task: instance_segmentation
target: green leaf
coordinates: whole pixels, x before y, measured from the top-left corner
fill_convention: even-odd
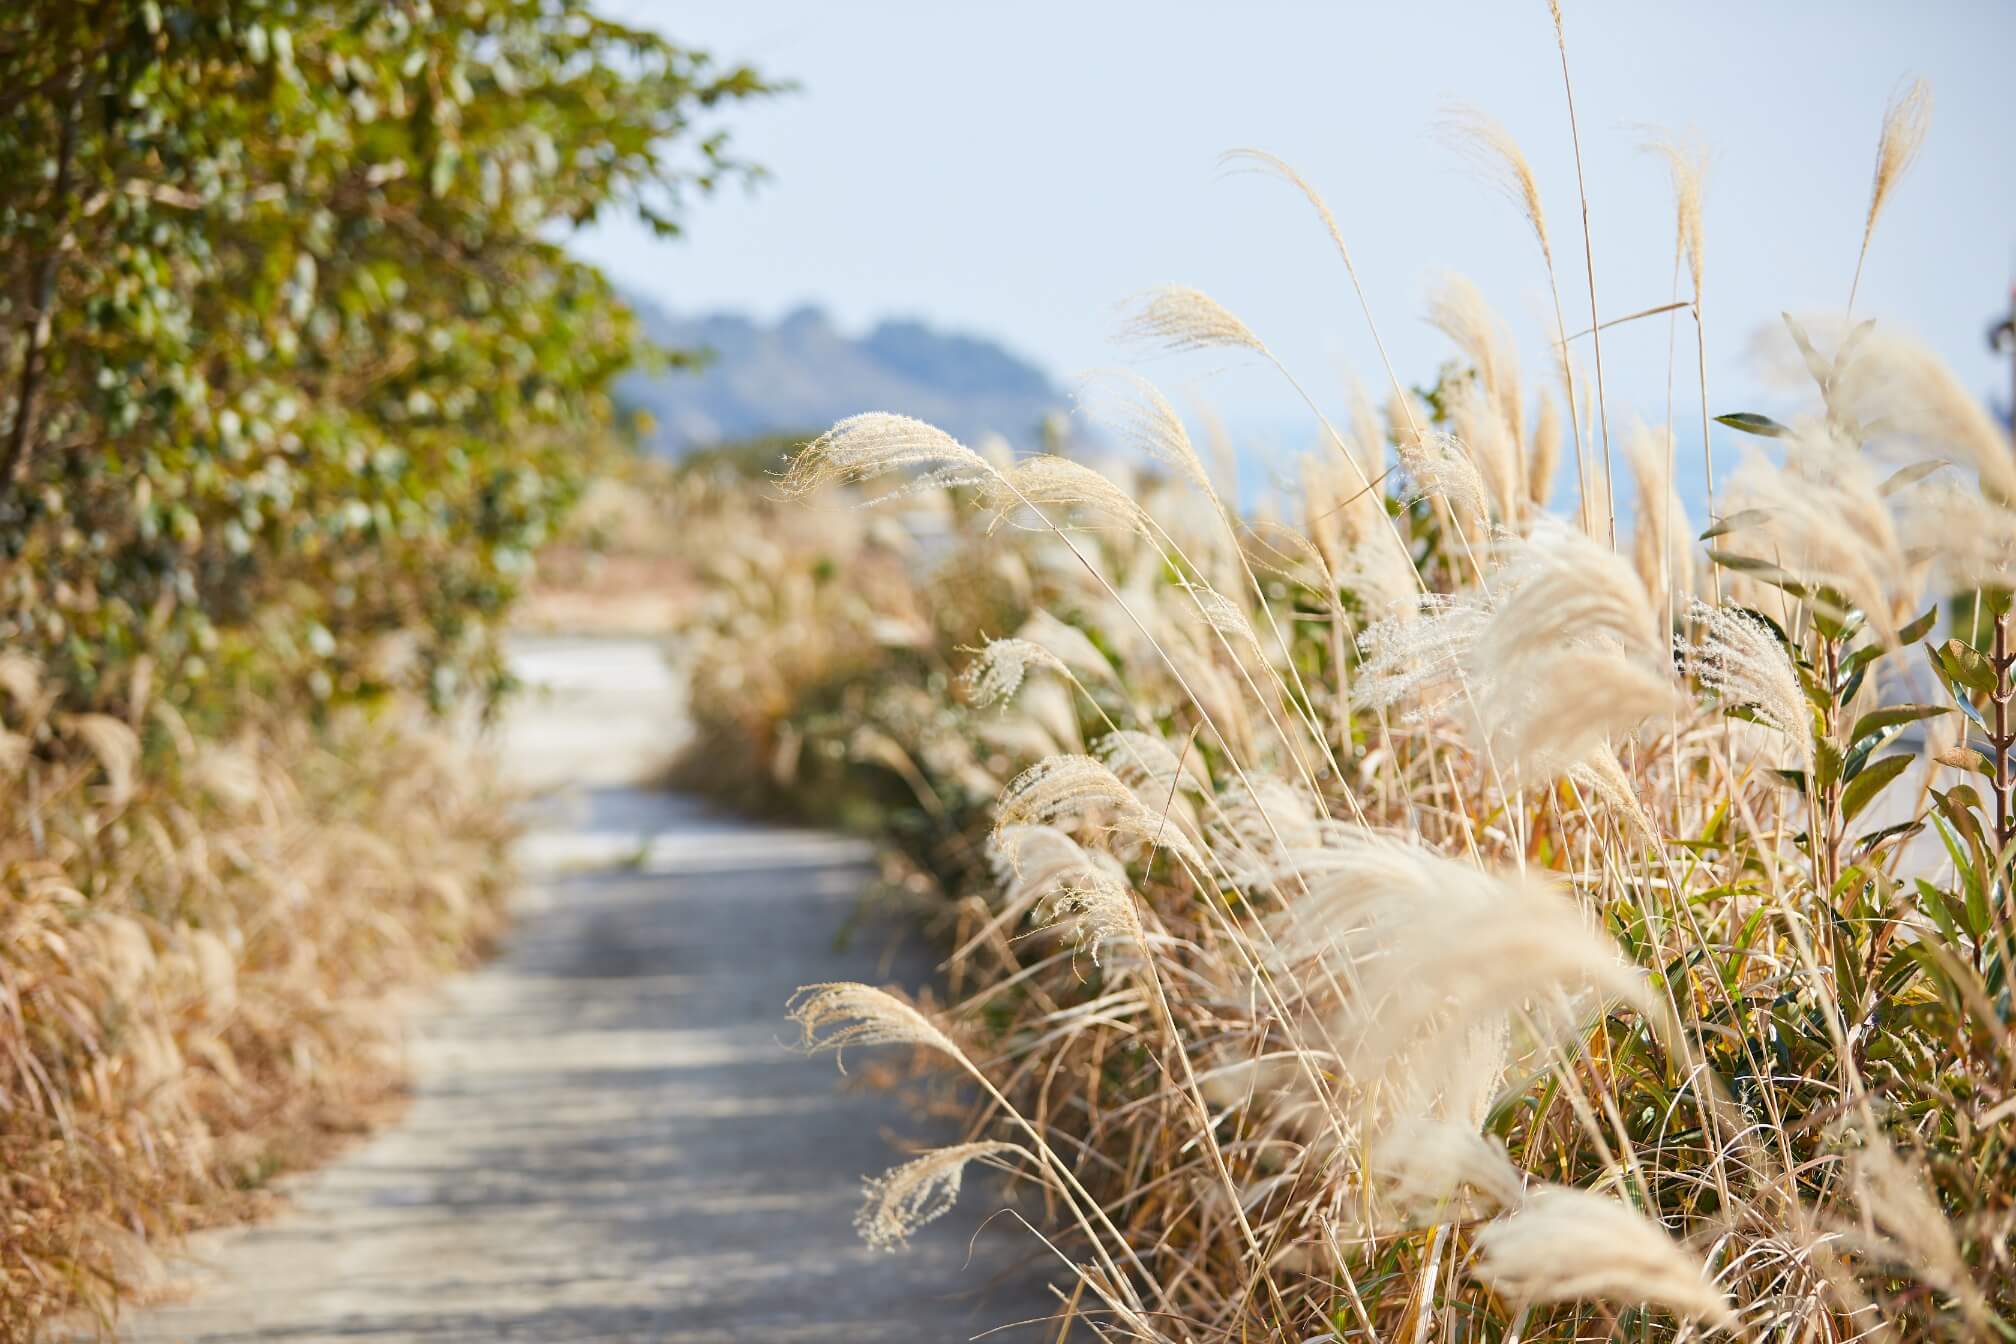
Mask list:
[[[1843,755],[1838,745],[1828,738],[1815,738],[1814,745],[1816,787],[1824,793],[1842,778],[1842,771],[1845,764]]]
[[[1711,549],[1708,554],[1714,563],[1745,574],[1776,587],[1796,597],[1804,597],[1806,588],[1791,574],[1772,562],[1724,551]]]
[[[1930,913],[1949,942],[1957,942],[1959,938],[1958,898],[1922,878],[1916,878],[1913,883],[1919,895],[1919,907]]]
[[[1865,622],[1864,614],[1842,594],[1830,586],[1824,586],[1808,595],[1809,607],[1816,627],[1825,638],[1837,642],[1850,641],[1861,630]]]
[[[1900,644],[1913,644],[1923,638],[1936,624],[1940,608],[1935,604],[1922,615],[1900,629],[1898,635]]]
[[[1841,803],[1842,816],[1844,823],[1852,820],[1871,803],[1884,787],[1896,778],[1918,758],[1912,754],[1898,754],[1881,758],[1870,765],[1852,780],[1843,792]]]
[[[1997,688],[1997,678],[1992,663],[1977,650],[1957,639],[1951,639],[1938,650],[1940,659],[1951,680],[1981,694],[1992,694]]]
[[[1970,744],[1962,744],[1949,749],[1949,753],[1941,753],[1940,762],[1950,768],[1971,770],[1992,781],[1994,777],[1994,767],[1992,761],[1980,748]]]
[[[1979,795],[1969,786],[1964,784],[1945,791],[1933,790],[1934,803],[1939,812],[1950,824],[1955,835],[1977,851],[1985,847],[1985,838],[1977,813],[1980,807]],[[1949,849],[1957,870],[1967,866],[1957,848],[1949,845]]]
[[[1925,823],[1922,818],[1894,824],[1865,834],[1859,838],[1858,844],[1866,854],[1888,842],[1917,834],[1924,828]]]
[[[1925,704],[1901,704],[1880,708],[1863,715],[1857,720],[1849,736],[1850,742],[1858,742],[1876,732],[1952,712],[1951,707]]]
[[[1764,415],[1746,412],[1735,412],[1714,417],[1716,422],[1745,433],[1768,437],[1789,437],[1792,431],[1787,427]]]

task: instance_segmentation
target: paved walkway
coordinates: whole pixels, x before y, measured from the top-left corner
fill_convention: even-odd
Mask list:
[[[192,1250],[190,1300],[131,1318],[121,1334],[132,1341],[599,1341],[937,1344],[1048,1313],[1037,1243],[1008,1218],[996,1218],[968,1252],[974,1227],[1002,1201],[990,1180],[975,1178],[955,1213],[925,1231],[904,1256],[871,1255],[851,1231],[861,1177],[899,1160],[892,1137],[941,1139],[885,1095],[844,1090],[829,1061],[798,1057],[781,1006],[800,982],[839,978],[923,983],[930,957],[890,922],[856,919],[866,854],[846,840],[725,821],[680,798],[604,784],[550,809],[529,850],[535,861],[627,863],[547,880],[536,889],[502,958],[449,986],[415,1029],[416,1100],[400,1124],[291,1187],[292,1209],[271,1224],[203,1237]],[[608,713],[665,698],[663,685],[632,694],[611,667],[640,668],[635,647],[565,654],[543,645],[526,663],[559,692],[535,711],[541,768],[552,772],[569,713],[607,728]],[[989,1337],[1016,1342],[1054,1339],[1055,1329],[1024,1325]],[[630,718],[630,744],[664,725]],[[617,773],[605,757],[579,774]]]

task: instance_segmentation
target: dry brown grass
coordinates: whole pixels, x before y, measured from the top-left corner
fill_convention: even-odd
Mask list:
[[[1817,404],[1732,480],[1709,560],[1672,508],[1670,424],[1640,445],[1638,536],[1611,543],[1608,473],[1587,471],[1579,530],[1533,506],[1514,374],[1480,302],[1439,309],[1474,363],[1423,404],[1400,390],[1383,442],[1318,421],[1325,455],[1264,524],[1230,512],[1157,420],[1159,476],[982,456],[913,421],[867,416],[844,422],[792,465],[811,507],[793,524],[768,500],[714,499],[712,595],[692,629],[706,780],[759,779],[774,800],[885,835],[945,894],[952,1002],[926,1024],[983,1092],[967,1141],[1019,1144],[1048,1202],[1039,1227],[1076,1279],[1069,1310],[1115,1341],[1382,1340],[1980,1339],[2016,1333],[2016,1059],[2007,988],[2016,946],[2006,811],[2016,662],[1998,628],[2015,572],[2008,436],[1956,400],[1950,375],[1862,330],[1804,344]],[[886,1245],[949,1206],[962,1147],[872,1185],[862,1224]],[[1142,326],[1160,340],[1272,355],[1189,291]],[[858,493],[875,479],[934,525],[929,546],[868,540]],[[899,1043],[885,995],[826,986],[821,1027]],[[1918,705],[1906,675],[1929,639],[1940,700]],[[1568,432],[1601,434],[1601,387]],[[1937,750],[1903,735],[1930,720]]]
[[[402,993],[471,958],[501,927],[506,826],[480,766],[414,716],[346,714],[319,731],[300,721],[265,723],[255,708],[228,742],[195,739],[170,707],[155,705],[131,723],[99,717],[55,718],[33,668],[15,659],[0,679],[0,787],[7,799],[0,835],[0,1175],[0,1338],[32,1339],[68,1312],[106,1323],[118,1306],[153,1288],[161,1250],[189,1228],[259,1213],[271,1176],[317,1159],[397,1106],[401,1074],[399,1027]]]

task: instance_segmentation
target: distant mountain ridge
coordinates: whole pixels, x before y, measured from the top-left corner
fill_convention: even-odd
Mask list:
[[[866,411],[892,411],[924,419],[968,442],[996,433],[1021,446],[1035,443],[1046,416],[1068,412],[1069,402],[1044,370],[985,338],[940,330],[912,320],[886,320],[859,338],[842,333],[817,307],[800,307],[770,326],[732,312],[678,317],[644,298],[627,296],[650,340],[671,348],[707,352],[709,360],[701,369],[625,374],[615,392],[623,407],[648,411],[654,423],[647,446],[668,454],[772,434],[821,431],[839,418]]]

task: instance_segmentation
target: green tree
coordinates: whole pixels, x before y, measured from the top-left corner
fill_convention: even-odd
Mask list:
[[[565,233],[610,211],[628,211],[669,236],[695,194],[748,174],[713,121],[720,105],[772,90],[757,74],[599,17],[581,0],[14,0],[0,18],[0,640],[44,659],[81,703],[116,704],[140,678],[199,712],[229,691],[354,698],[406,679],[440,698],[499,683],[493,631],[535,549],[578,489],[587,447],[608,417],[607,384],[638,352],[634,327],[604,278],[563,251]]]

